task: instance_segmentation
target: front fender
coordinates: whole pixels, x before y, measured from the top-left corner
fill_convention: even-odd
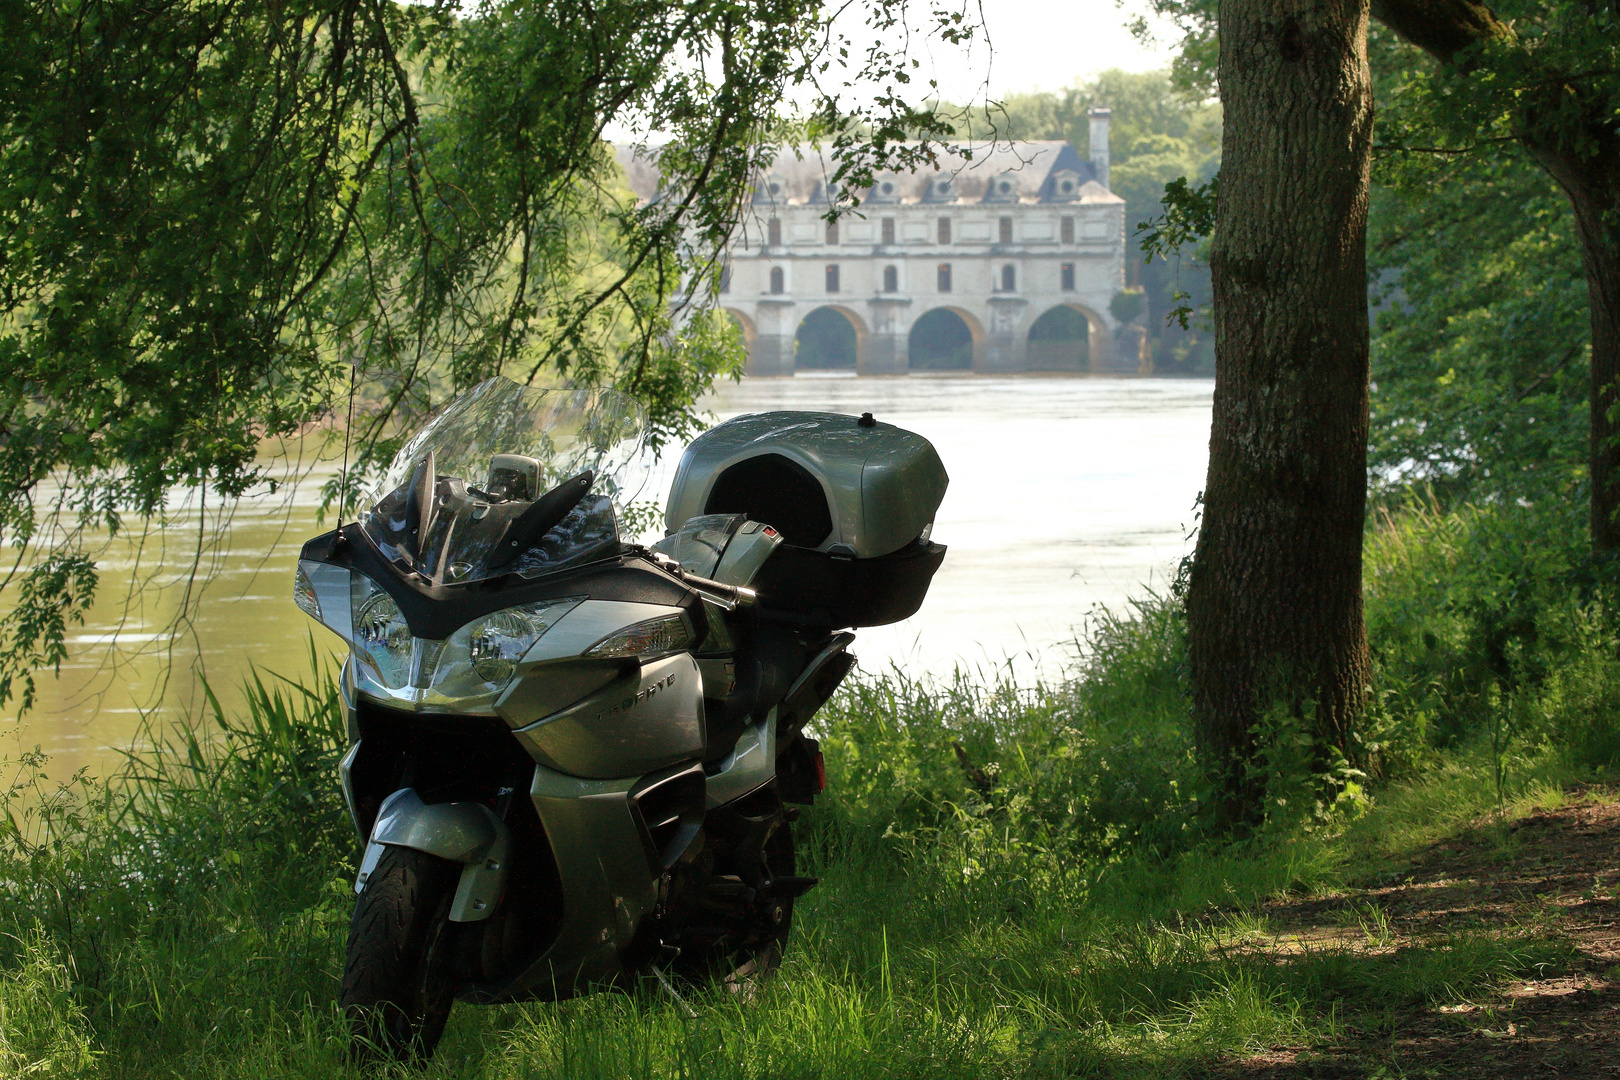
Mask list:
[[[465,802],[426,804],[413,788],[403,788],[389,796],[381,805],[355,884],[356,894],[363,891],[386,846],[406,847],[464,865],[449,917],[452,922],[474,922],[489,917],[500,897],[506,881],[511,840],[509,828],[488,808],[478,803]]]

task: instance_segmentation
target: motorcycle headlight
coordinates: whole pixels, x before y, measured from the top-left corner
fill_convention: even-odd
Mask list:
[[[615,632],[587,649],[583,655],[596,659],[635,657],[647,659],[677,651],[691,644],[693,637],[684,617],[677,613],[644,621]]]
[[[467,697],[499,690],[512,678],[522,657],[545,632],[582,601],[583,597],[571,597],[508,608],[468,622],[449,637],[439,659],[432,689],[446,697]]]
[[[413,647],[413,639],[403,614],[392,597],[358,572],[351,579],[351,604],[353,612],[354,647],[376,671],[382,684],[391,689],[401,689],[410,684]]]

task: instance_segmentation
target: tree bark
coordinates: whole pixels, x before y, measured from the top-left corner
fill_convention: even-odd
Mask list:
[[[1615,416],[1620,387],[1620,135],[1613,125],[1612,102],[1602,83],[1566,78],[1549,70],[1540,86],[1527,88],[1519,100],[1518,138],[1532,156],[1562,186],[1574,212],[1588,286],[1591,332],[1589,466],[1591,486],[1590,524],[1594,551],[1620,553],[1620,417]],[[1466,48],[1488,38],[1512,36],[1512,28],[1498,20],[1486,5],[1470,0],[1374,0],[1372,14],[1399,35],[1448,65]]]
[[[1354,758],[1354,727],[1363,707],[1369,667],[1361,600],[1361,547],[1365,513],[1368,412],[1368,339],[1365,244],[1372,119],[1371,85],[1366,56],[1367,0],[1221,0],[1219,73],[1224,119],[1221,183],[1211,258],[1216,340],[1216,385],[1204,510],[1187,599],[1195,724],[1199,753],[1214,787],[1216,817],[1232,828],[1257,822],[1264,813],[1266,740],[1257,727],[1269,716],[1298,721],[1314,739],[1320,766],[1335,749]]]
[[[1620,416],[1616,416],[1620,373],[1620,140],[1611,129],[1594,131],[1586,153],[1564,140],[1528,132],[1520,138],[1532,155],[1562,187],[1573,208],[1588,287],[1591,342],[1589,462],[1591,485],[1590,524],[1594,551],[1608,553],[1620,552],[1620,431]]]

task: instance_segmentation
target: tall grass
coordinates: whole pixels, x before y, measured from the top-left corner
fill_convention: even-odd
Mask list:
[[[506,1078],[1167,1077],[1203,1075],[1214,1058],[1333,1038],[1348,1012],[1374,1013],[1459,1000],[1512,977],[1569,963],[1568,948],[1536,927],[1452,935],[1418,948],[1304,948],[1279,961],[1261,902],[1288,891],[1326,893],[1408,859],[1410,851],[1499,807],[1556,800],[1560,783],[1613,765],[1615,648],[1602,590],[1577,560],[1514,551],[1516,530],[1547,540],[1539,508],[1459,512],[1414,506],[1376,526],[1369,543],[1368,610],[1382,683],[1373,725],[1381,778],[1374,790],[1309,818],[1288,818],[1237,846],[1204,832],[1186,708],[1184,635],[1176,606],[1162,598],[1094,624],[1074,679],[1031,687],[964,676],[938,684],[893,672],[858,676],[817,720],[833,786],[800,821],[806,867],[823,882],[800,903],[787,962],[756,1001],[700,991],[677,1003],[655,985],[559,1003],[458,1009],[428,1076]],[[351,1076],[335,1004],[357,847],[334,777],[344,737],[331,673],[317,671],[300,683],[255,675],[242,716],[215,711],[206,735],[151,732],[116,776],[49,784],[35,756],[14,764],[0,830],[0,1075],[93,1078]],[[1372,907],[1355,914],[1369,941],[1388,941],[1388,922]],[[1492,742],[1492,716],[1511,733]]]

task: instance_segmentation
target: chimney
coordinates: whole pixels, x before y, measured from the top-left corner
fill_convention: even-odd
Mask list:
[[[1094,107],[1089,110],[1089,125],[1090,157],[1098,181],[1105,188],[1109,187],[1109,167],[1110,163],[1109,146],[1109,126],[1111,111],[1105,107]]]

